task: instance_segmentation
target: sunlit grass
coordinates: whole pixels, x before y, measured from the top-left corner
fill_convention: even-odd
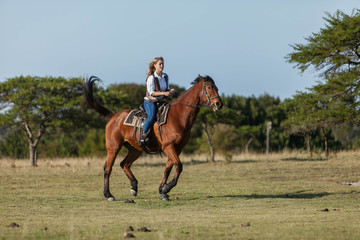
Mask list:
[[[30,167],[28,160],[0,160],[0,239],[121,239],[129,226],[134,226],[136,239],[360,239],[360,187],[343,183],[357,183],[360,179],[360,152],[343,152],[326,158],[321,155],[310,158],[305,154],[291,153],[282,153],[266,155],[251,154],[233,156],[231,164],[227,162],[219,155],[216,163],[206,163],[206,156],[182,156],[184,170],[177,185],[170,193],[171,202],[159,201],[158,187],[165,165],[166,157],[154,156],[141,158],[135,162],[132,169],[139,182],[139,197],[132,197],[129,192],[130,184],[119,166],[120,158],[116,161],[111,178],[111,191],[118,201],[108,203],[102,195],[104,158],[64,159],[40,159],[37,167]],[[136,230],[142,227],[148,228],[152,232],[140,232]],[[21,227],[7,227],[13,222],[17,223]],[[125,200],[134,200],[136,203],[125,203]]]

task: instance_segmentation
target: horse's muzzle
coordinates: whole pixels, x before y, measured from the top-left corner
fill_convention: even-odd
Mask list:
[[[212,110],[213,108],[213,111],[217,111],[221,109],[223,105],[220,101],[215,101],[217,102],[213,102],[211,105]]]

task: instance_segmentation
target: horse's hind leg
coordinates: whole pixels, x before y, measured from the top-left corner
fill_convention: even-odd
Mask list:
[[[135,148],[131,146],[127,146],[128,150],[129,150],[127,155],[124,160],[120,163],[120,166],[123,170],[130,181],[131,187],[130,192],[133,196],[137,196],[138,188],[138,182],[137,180],[130,169],[131,166],[134,161],[138,159],[142,152],[143,151],[138,150]]]
[[[111,174],[112,168],[116,158],[117,154],[121,147],[117,148],[119,149],[113,150],[108,150],[107,154],[107,158],[104,167],[104,193],[105,199],[106,197],[108,201],[115,201],[115,200],[114,196],[110,193],[109,186],[109,179]]]

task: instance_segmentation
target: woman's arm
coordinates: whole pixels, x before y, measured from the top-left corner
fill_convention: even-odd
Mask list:
[[[160,96],[166,96],[166,97],[175,92],[175,90],[173,89],[168,90],[170,91],[160,92],[160,91],[158,92],[154,91],[155,86],[153,85],[155,85],[154,81],[154,77],[152,75],[148,77],[147,82],[147,90],[151,96],[155,97]]]
[[[170,91],[162,92],[158,92],[154,91],[151,95],[155,97],[160,96],[164,96],[162,95],[167,96],[168,96],[172,93],[171,90]]]

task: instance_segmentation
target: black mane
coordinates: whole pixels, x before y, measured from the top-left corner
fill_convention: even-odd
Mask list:
[[[209,76],[207,75],[203,77],[205,80],[205,82],[212,82],[210,83],[214,84],[214,80]],[[194,85],[200,82],[200,75],[190,84]]]
[[[180,99],[184,97],[189,91],[191,89],[198,83],[201,81],[200,77],[204,78],[205,80],[205,82],[210,82],[215,85],[215,83],[213,79],[209,76],[207,75],[203,77],[199,75],[193,82],[190,83],[193,85],[192,87],[188,89],[179,96],[178,99]]]

